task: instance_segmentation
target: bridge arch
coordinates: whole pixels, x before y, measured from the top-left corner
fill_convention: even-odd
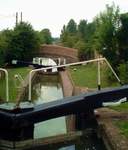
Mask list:
[[[33,54],[38,57],[38,56],[40,57],[44,57],[59,58],[57,57],[62,58],[66,58],[67,62],[68,63],[77,62],[78,60],[78,50],[76,49],[66,47],[55,45],[48,45],[44,44],[46,45],[41,45],[39,51],[38,51],[35,53]]]

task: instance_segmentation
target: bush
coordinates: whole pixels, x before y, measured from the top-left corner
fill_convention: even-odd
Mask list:
[[[121,80],[124,84],[128,84],[128,62],[124,64],[120,64],[118,68],[119,76]]]

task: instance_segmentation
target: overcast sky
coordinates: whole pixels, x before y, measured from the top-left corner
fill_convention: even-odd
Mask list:
[[[12,28],[15,24],[15,12],[23,12],[23,20],[28,22],[31,23],[35,30],[40,30],[45,28],[49,28],[52,34],[52,36],[56,37],[60,35],[61,30],[64,24],[67,24],[70,19],[73,18],[78,24],[81,19],[86,19],[90,22],[99,12],[104,10],[106,4],[112,4],[112,1],[114,1],[117,6],[118,4],[122,13],[128,11],[128,0],[4,0],[0,0],[0,30],[8,28]]]

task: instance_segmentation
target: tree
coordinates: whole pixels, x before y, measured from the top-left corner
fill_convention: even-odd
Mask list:
[[[82,60],[86,59],[87,54],[86,53],[86,45],[84,41],[80,40],[78,41],[77,41],[74,47],[79,50],[78,53],[80,60]]]
[[[77,25],[73,19],[71,19],[68,23],[66,29],[66,31],[70,34],[76,34],[77,32]]]
[[[85,42],[86,38],[87,26],[87,21],[85,20],[80,20],[80,22],[78,26],[78,33],[81,39],[83,39]]]
[[[90,59],[94,57],[94,52],[91,46],[92,44],[89,43],[91,42],[87,42],[80,40],[78,41],[77,41],[74,47],[74,48],[78,49],[78,52],[80,60],[86,60]]]
[[[76,42],[78,41],[77,32],[76,26],[77,26],[74,20],[72,19],[71,19],[66,27],[64,24],[62,31],[61,29],[61,33],[60,37],[61,41],[63,44],[65,46],[73,48]]]
[[[128,61],[128,13],[124,13],[126,14],[121,14],[120,17],[120,27],[118,33],[118,38],[119,52],[119,57],[120,61],[125,63],[126,62]]]
[[[118,74],[120,78],[120,80],[123,82],[121,83],[128,84],[128,62],[124,62],[126,63],[119,64],[118,69]]]
[[[0,66],[4,65],[6,57],[7,57],[8,47],[9,41],[10,43],[10,38],[12,35],[12,30],[9,30],[7,29],[0,32]]]
[[[39,41],[38,37],[36,33],[33,29],[31,25],[27,23],[23,22],[21,23],[20,23],[14,28],[13,33],[10,40],[8,47],[9,50],[8,53],[7,61],[11,61],[13,59],[25,60],[29,58],[31,58],[33,52],[39,48]]]
[[[67,38],[68,34],[66,30],[66,26],[64,24],[62,31],[61,29],[61,33],[60,37],[61,43],[63,43],[64,46],[67,46],[66,41],[67,43]]]
[[[94,21],[90,23],[87,23],[86,28],[86,33],[85,31],[86,38],[86,42],[91,42],[89,41],[93,40],[95,31],[96,30],[96,26]]]
[[[113,4],[112,6],[106,5],[106,10],[104,12],[100,13],[100,15],[96,17],[95,21],[96,23],[95,41],[95,48],[105,57],[111,62],[113,66],[116,66],[118,63],[118,46],[117,35],[120,23],[119,7],[117,7]]]
[[[52,42],[52,38],[51,33],[49,29],[43,29],[40,33],[40,40],[41,44],[51,44]]]
[[[93,48],[92,45],[92,38],[94,34],[95,30],[95,26],[93,22],[88,24],[86,20],[81,20],[78,26],[78,30],[77,27],[77,25],[73,19],[71,19],[68,23],[68,24],[66,27],[64,24],[62,31],[61,30],[61,35],[60,37],[61,41],[63,44],[65,46],[73,48],[77,48],[79,51],[79,55],[80,59],[88,59],[94,56],[93,53],[95,52],[91,49]]]

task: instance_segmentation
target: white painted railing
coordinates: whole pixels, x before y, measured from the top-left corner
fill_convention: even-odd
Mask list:
[[[108,62],[106,58],[99,58],[97,59],[90,60],[79,62],[66,64],[52,67],[42,68],[31,70],[29,74],[29,93],[28,98],[31,102],[31,92],[32,88],[31,90],[32,86],[31,80],[32,76],[32,73],[35,72],[46,70],[55,68],[59,68],[72,66],[85,64],[94,62],[98,62],[98,70],[97,74],[98,86],[99,91],[100,89],[101,83],[100,68],[100,62],[102,61],[106,62],[106,63],[114,75],[120,84],[121,82],[115,71],[113,69],[109,62]]]
[[[5,72],[6,84],[6,102],[10,101],[9,100],[9,92],[8,79],[8,71],[6,69],[0,68],[0,72],[1,71]]]

